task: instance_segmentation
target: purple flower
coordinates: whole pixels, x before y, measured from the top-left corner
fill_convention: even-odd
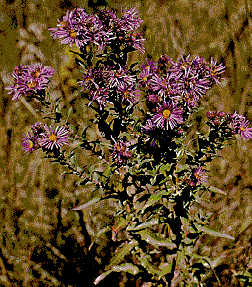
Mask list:
[[[152,73],[149,66],[148,66],[144,68],[143,69],[140,73],[139,72],[138,78],[140,86],[144,87],[148,87],[148,89],[151,83],[150,78],[151,80]]]
[[[109,96],[108,90],[104,88],[100,88],[98,86],[95,90],[91,90],[90,92],[91,98],[91,103],[90,101],[89,105],[94,101],[98,103],[100,107],[100,110],[102,110],[104,106],[105,107],[108,102]]]
[[[124,29],[128,32],[128,31],[132,31],[137,30],[140,26],[141,23],[144,22],[144,21],[140,19],[139,14],[139,13],[135,7],[130,7],[132,8],[125,8],[124,12],[122,7],[121,9],[122,15],[120,21],[123,25]]]
[[[107,76],[108,74],[108,83],[110,88],[117,87],[117,88],[119,87],[123,88],[124,84],[132,85],[135,84],[136,80],[135,76],[134,75],[130,75],[127,67],[123,67],[119,66],[121,67],[117,70],[114,70],[108,71]]]
[[[36,135],[31,131],[29,131],[25,134],[23,134],[23,139],[21,140],[21,144],[23,147],[24,152],[28,154],[29,153],[35,150],[39,147],[38,144],[38,139],[37,135]]]
[[[12,86],[6,87],[6,89],[11,91],[7,93],[9,94],[14,94],[12,100],[18,100],[18,99],[22,94],[27,95],[27,93],[37,93],[42,90],[43,90],[47,87],[49,80],[53,75],[55,70],[48,66],[43,66],[43,64],[41,63],[34,63],[29,66],[17,66],[14,68],[14,72],[12,74],[15,80],[15,84]]]
[[[171,98],[172,97],[171,94],[174,95],[177,93],[177,85],[175,81],[176,79],[174,74],[173,73],[169,73],[164,77],[162,77],[156,74],[153,76],[151,80],[152,86],[153,91],[157,91],[158,93],[158,95],[162,96],[165,101],[167,97]]]
[[[123,103],[128,102],[130,104],[134,104],[136,102],[140,95],[138,90],[136,90],[136,88],[134,84],[132,85],[128,85],[124,83],[122,85],[118,87],[118,91],[120,95],[121,94]]]
[[[218,84],[220,83],[220,73],[221,75],[224,71],[225,73],[225,68],[226,68],[223,64],[217,65],[217,61],[216,61],[212,58],[211,58],[210,75],[208,76]]]
[[[46,132],[41,134],[40,136],[41,136],[38,140],[39,145],[40,145],[46,149],[49,150],[53,150],[54,148],[58,149],[64,144],[68,144],[68,135],[69,131],[64,127],[63,126],[61,127],[57,126],[55,130],[55,128],[50,126],[50,129],[45,123],[44,127]]]
[[[197,181],[196,182],[199,186],[202,183],[207,183],[207,179],[205,178],[209,177],[205,174],[205,171],[201,168],[203,167],[198,167],[194,169],[193,172],[193,181]]]
[[[160,131],[158,131],[156,126],[151,119],[148,119],[146,123],[142,128],[142,131],[145,135],[146,133],[147,139],[146,138],[145,142],[151,142],[149,143],[151,147],[160,147],[160,140],[164,140],[165,139],[161,136],[160,138]],[[158,138],[159,136],[159,140]]]
[[[144,46],[146,39],[144,39],[142,35],[139,31],[136,31],[132,33],[130,37],[129,42],[132,47],[136,49],[143,54],[145,53],[145,48]]]
[[[247,118],[235,112],[231,117],[231,121],[230,126],[234,134],[240,134],[244,139],[248,139],[252,138],[252,128],[247,127],[251,124],[250,123],[249,120],[245,119]]]
[[[147,100],[152,103],[156,103],[159,102],[160,98],[159,99],[158,95],[154,94],[149,94],[151,95],[147,95]]]
[[[166,129],[167,131],[170,127],[170,129],[174,129],[178,124],[183,123],[183,119],[182,115],[184,112],[184,110],[178,106],[172,103],[169,103],[169,104],[164,101],[162,105],[159,102],[158,105],[157,112],[152,118],[153,123],[159,128]]]
[[[113,153],[112,151],[111,157],[113,157],[114,161],[118,164],[123,165],[121,164],[126,164],[127,160],[132,156],[132,154],[128,148],[129,144],[130,143],[126,143],[121,140],[118,141],[118,142],[114,144]]]

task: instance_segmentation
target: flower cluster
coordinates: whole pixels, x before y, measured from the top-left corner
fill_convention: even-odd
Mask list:
[[[48,84],[49,80],[54,74],[54,69],[48,66],[44,66],[40,63],[33,63],[29,66],[25,65],[25,66],[20,65],[15,67],[12,76],[14,77],[15,81],[14,85],[6,87],[6,89],[11,91],[7,94],[13,94],[12,100],[18,100],[21,95],[26,95],[30,93],[33,94],[37,94],[46,88]]]
[[[220,74],[224,72],[225,67],[221,64],[217,65],[215,61],[211,59],[211,63],[207,63],[204,59],[197,56],[192,58],[189,54],[187,57],[181,56],[175,64],[167,55],[162,55],[159,59],[156,65],[152,60],[146,59],[146,64],[141,65],[141,70],[138,75],[139,85],[146,90],[146,103],[152,117],[146,119],[147,124],[143,126],[142,130],[148,137],[151,132],[152,136],[151,145],[155,145],[158,141],[153,137],[156,129],[156,134],[160,134],[160,131],[172,131],[177,130],[179,135],[181,127],[179,124],[183,124],[197,104],[200,98],[203,97],[214,82],[219,82]]]
[[[90,93],[90,104],[94,101],[98,103],[101,111],[106,106],[108,102],[112,103],[116,102],[131,105],[136,102],[139,96],[139,92],[137,88],[137,83],[136,76],[132,74],[126,66],[119,66],[120,67],[112,66],[108,66],[101,69],[99,67],[95,68],[90,68],[83,71],[84,74],[82,78],[79,82],[79,86],[83,87],[83,90],[88,89]]]
[[[127,161],[132,155],[128,147],[129,143],[125,143],[124,141],[120,140],[114,144],[113,151],[111,155],[111,156],[116,163],[120,165],[125,164]]]
[[[88,14],[84,9],[80,8],[74,9],[73,11],[69,12],[63,17],[62,21],[58,20],[57,28],[49,28],[54,39],[60,38],[62,44],[69,44],[71,48],[74,42],[79,49],[89,44],[95,44],[101,49],[108,45],[109,45],[115,49],[123,45],[128,49],[138,50],[142,53],[144,53],[144,42],[145,40],[137,30],[142,22],[136,9],[132,7],[133,8],[122,10],[122,17],[120,19],[114,12],[107,9],[103,9],[98,12],[98,14]]]
[[[23,149],[26,153],[29,153],[41,147],[45,150],[50,151],[59,150],[61,146],[65,145],[63,144],[68,144],[68,134],[69,132],[67,128],[63,126],[54,128],[55,127],[48,127],[46,124],[42,125],[39,121],[32,126],[30,131],[23,135],[22,143]]]
[[[207,117],[209,121],[210,126],[213,128],[218,128],[222,125],[231,130],[232,134],[239,134],[242,138],[247,139],[248,139],[252,138],[252,128],[248,126],[251,124],[247,118],[241,115],[236,112],[232,114],[233,115],[224,112],[210,111],[207,113]]]

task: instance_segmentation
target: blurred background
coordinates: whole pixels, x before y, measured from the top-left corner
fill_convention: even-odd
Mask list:
[[[250,0],[169,0],[118,1],[36,0],[1,0],[0,13],[0,187],[0,286],[93,286],[93,282],[108,262],[112,245],[105,236],[88,252],[91,238],[99,228],[111,220],[111,206],[97,206],[92,210],[88,208],[83,212],[71,210],[79,200],[80,188],[76,186],[77,177],[73,175],[62,175],[63,169],[59,164],[52,165],[39,151],[27,156],[22,152],[20,140],[29,126],[38,121],[21,101],[13,102],[4,88],[12,83],[11,73],[16,65],[37,62],[52,66],[56,70],[56,74],[51,83],[52,98],[63,97],[65,110],[72,104],[74,108],[73,124],[83,127],[87,121],[87,111],[82,100],[78,96],[76,79],[81,76],[68,47],[53,41],[48,29],[57,25],[57,20],[76,7],[82,7],[91,12],[103,5],[108,5],[120,12],[121,8],[132,5],[138,9],[143,20],[146,42],[146,55],[134,51],[130,56],[130,62],[145,59],[149,53],[155,61],[163,52],[175,60],[182,54],[199,55],[210,61],[211,57],[227,66],[222,83],[210,90],[203,102],[206,109],[215,109],[232,113],[236,111],[252,121],[251,92],[252,58],[252,4]],[[236,280],[234,275],[238,272],[252,267],[251,233],[252,229],[252,158],[251,150],[252,142],[237,138],[232,144],[219,153],[220,157],[212,161],[209,180],[212,185],[226,192],[227,196],[213,193],[204,196],[204,207],[207,212],[213,212],[211,228],[235,236],[236,242],[204,235],[199,242],[199,253],[213,258],[219,257],[220,262],[216,270],[223,286],[246,286]],[[142,282],[118,274],[111,275],[98,286],[142,286]],[[209,278],[206,286],[218,286],[215,278]],[[31,102],[32,107],[36,108],[36,103]],[[87,189],[86,198],[90,196]]]

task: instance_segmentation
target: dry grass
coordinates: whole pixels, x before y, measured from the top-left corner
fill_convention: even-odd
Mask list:
[[[77,98],[76,80],[78,71],[72,58],[66,47],[53,42],[47,29],[56,25],[56,20],[65,14],[66,10],[80,6],[88,7],[88,3],[80,1],[14,0],[1,0],[0,11],[0,45],[1,49],[0,74],[1,103],[0,108],[0,171],[0,232],[0,282],[1,286],[88,286],[100,268],[99,263],[106,264],[109,254],[109,247],[105,238],[94,247],[92,252],[86,252],[90,242],[89,237],[107,221],[111,220],[108,206],[85,211],[84,213],[70,211],[78,200],[78,189],[75,185],[76,177],[61,175],[63,170],[59,165],[52,165],[45,159],[41,159],[42,154],[38,152],[27,157],[21,151],[20,140],[27,127],[37,121],[33,114],[20,102],[12,102],[3,88],[11,82],[10,73],[17,64],[28,64],[32,61],[39,61],[56,69],[57,75],[52,83],[53,97],[63,96],[65,110],[71,103],[74,107],[73,123],[83,129],[87,122],[85,106],[82,99]],[[120,6],[132,4],[138,8],[146,26],[147,52],[156,60],[161,53],[165,53],[175,59],[181,54],[189,54],[202,56],[209,60],[211,56],[219,61],[223,61],[227,67],[224,80],[221,85],[212,89],[204,102],[205,106],[229,112],[236,110],[252,121],[251,94],[251,79],[252,25],[251,21],[252,3],[248,0],[225,1],[187,0],[161,1],[145,0],[137,1],[107,1],[111,6],[120,10]],[[237,138],[234,144],[221,152],[222,158],[213,161],[211,171],[211,184],[228,192],[228,196],[206,195],[206,208],[213,212],[213,227],[237,238],[235,243],[210,237],[202,237],[199,248],[202,253],[211,257],[222,256],[223,261],[219,271],[223,286],[240,286],[233,278],[233,270],[239,270],[246,267],[251,254],[252,192],[251,142],[246,142]],[[146,57],[133,52],[129,61],[142,60]],[[118,282],[106,281],[112,286],[118,286]],[[213,281],[209,280],[208,286],[215,286]],[[30,103],[36,108],[37,103]],[[121,282],[121,287],[128,284]]]

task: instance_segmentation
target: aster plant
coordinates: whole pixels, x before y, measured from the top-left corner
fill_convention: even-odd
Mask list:
[[[209,191],[217,191],[207,182],[208,164],[227,143],[237,135],[247,140],[252,137],[252,129],[248,120],[236,112],[232,114],[208,110],[206,117],[200,117],[207,128],[204,133],[195,128],[195,116],[203,113],[204,109],[200,106],[201,100],[212,86],[221,82],[221,76],[226,67],[212,59],[210,63],[200,56],[180,56],[176,62],[166,55],[161,55],[157,63],[148,58],[143,64],[134,63],[130,67],[127,61],[129,52],[137,50],[143,54],[145,40],[139,30],[142,21],[137,10],[133,7],[121,10],[121,17],[114,11],[102,9],[96,14],[89,14],[81,7],[68,12],[58,23],[56,28],[49,29],[54,40],[59,39],[62,44],[75,45],[79,48],[79,53],[74,52],[84,75],[79,79],[80,97],[87,99],[87,106],[94,111],[94,118],[90,119],[90,124],[81,133],[70,124],[72,108],[65,115],[59,105],[60,99],[53,103],[46,90],[49,80],[53,74],[53,69],[39,64],[15,67],[13,74],[15,85],[6,88],[14,101],[29,94],[41,102],[42,106],[43,118],[52,121],[48,124],[37,122],[23,135],[22,144],[25,153],[32,153],[41,148],[48,158],[66,167],[67,171],[79,177],[77,184],[93,186],[95,192],[100,189],[104,195],[96,196],[85,202],[81,201],[72,211],[81,210],[100,201],[113,198],[116,202],[116,209],[111,224],[103,228],[92,239],[90,250],[98,237],[106,233],[108,238],[115,243],[110,260],[104,268],[104,272],[93,281],[96,285],[112,272],[126,272],[153,286],[203,286],[206,279],[211,272],[215,274],[212,261],[208,258],[197,254],[197,245],[201,235],[205,233],[230,240],[236,239],[230,235],[214,231],[207,226],[210,222],[207,216],[203,218],[193,215],[191,209],[203,193]],[[99,161],[99,169],[94,165],[81,166],[75,159],[76,146],[85,154],[88,149]],[[87,135],[91,123],[99,128],[100,139],[90,140]],[[74,148],[68,147],[69,141]]]

